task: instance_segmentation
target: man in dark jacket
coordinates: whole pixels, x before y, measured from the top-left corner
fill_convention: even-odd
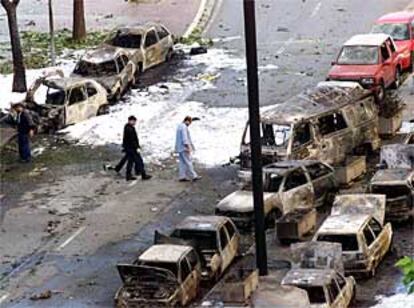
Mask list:
[[[25,109],[23,104],[19,103],[12,105],[17,114],[16,120],[18,135],[18,143],[19,153],[20,157],[23,162],[30,162],[31,160],[30,138],[33,137],[35,128],[36,128],[32,118],[29,112]]]
[[[137,120],[134,116],[130,116],[127,123],[124,128],[123,141],[123,146],[125,153],[127,157],[127,166],[126,177],[127,181],[136,180],[136,177],[132,177],[132,168],[135,164],[135,172],[137,175],[141,175],[143,180],[147,180],[151,178],[151,176],[146,174],[143,161],[141,156],[139,152],[137,151],[140,147],[138,138],[135,126]]]

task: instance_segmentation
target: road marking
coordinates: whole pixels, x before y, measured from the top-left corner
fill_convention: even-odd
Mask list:
[[[320,10],[322,5],[322,1],[320,1],[316,6],[312,12],[310,16],[312,18],[316,16]]]
[[[199,8],[197,13],[194,19],[190,25],[185,32],[183,36],[183,37],[187,37],[191,35],[191,34],[196,28],[202,17],[207,4],[207,0],[201,0]]]
[[[276,52],[276,55],[280,55],[284,53],[286,49],[294,40],[293,38],[289,38],[288,40],[284,42],[283,46],[279,48]]]
[[[0,304],[1,304],[8,298],[9,294],[10,293],[7,293],[3,295],[0,297]]]
[[[59,246],[57,247],[56,251],[60,251],[61,250],[65,247],[73,240],[83,232],[86,228],[85,226],[80,228],[79,228],[75,233],[71,235],[68,239]]]

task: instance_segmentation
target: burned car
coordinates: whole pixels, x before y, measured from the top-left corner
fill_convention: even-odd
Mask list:
[[[350,194],[337,196],[334,203],[331,214],[323,223],[317,232],[313,240],[323,242],[332,242],[342,244],[342,255],[346,274],[356,276],[374,276],[377,267],[391,247],[393,232],[390,222],[384,225],[385,211],[385,196],[376,194]]]
[[[71,76],[86,77],[91,78],[97,81],[106,89],[109,100],[118,101],[122,96],[135,82],[135,74],[136,68],[135,64],[131,61],[128,53],[114,47],[104,47],[87,52],[77,64]]]
[[[351,305],[356,295],[356,285],[354,277],[344,277],[343,272],[343,264],[341,258],[342,251],[341,245],[334,243],[327,243],[311,242],[298,245],[292,245],[294,261],[298,262],[298,266],[288,272],[282,281],[282,286],[290,286],[299,288],[306,291],[309,299],[310,307],[327,307],[344,308]]]
[[[264,180],[264,209],[267,227],[273,227],[277,218],[298,208],[311,208],[324,205],[337,190],[337,184],[335,179],[334,170],[328,165],[319,161],[293,161],[283,161],[271,164],[263,168]],[[241,173],[247,183],[243,190],[236,191],[226,197],[216,205],[216,214],[229,217],[233,220],[238,227],[243,228],[247,228],[251,227],[254,219],[254,213],[253,200],[250,181],[250,173]]]
[[[298,159],[317,159],[335,166],[346,160],[347,155],[361,149],[377,150],[381,143],[378,133],[378,112],[372,92],[363,89],[359,84],[350,82],[323,82],[313,89],[304,92],[290,99],[284,103],[269,108],[261,114],[261,136],[263,163],[267,164],[281,160]],[[240,157],[242,170],[251,168],[250,156],[249,123],[247,123],[242,140]]]
[[[172,233],[168,236],[156,233],[155,243],[181,243],[190,245],[194,247],[200,256],[202,267],[202,280],[218,280],[224,272],[238,255],[239,251],[239,244],[240,236],[238,230],[230,219],[226,217],[214,216],[189,216],[176,226]]]
[[[28,110],[32,111],[36,116],[36,122],[38,125],[38,131],[56,131],[68,125],[74,124],[95,116],[106,113],[109,107],[105,89],[98,83],[92,79],[80,78],[65,78],[61,72],[53,72],[36,80],[27,93],[26,98],[24,103]]]
[[[131,59],[137,67],[137,74],[163,62],[166,62],[170,60],[173,54],[173,48],[174,42],[173,37],[169,30],[163,25],[156,23],[149,23],[141,25],[136,25],[119,28],[113,31],[109,38],[104,44],[119,48],[129,53]]]
[[[141,307],[164,305],[169,307],[174,306],[184,306],[191,302],[197,295],[201,279],[200,262],[197,254],[193,248],[189,246],[179,245],[154,245],[148,249],[132,264],[119,264],[117,267],[124,285],[118,290],[115,296],[116,306],[120,308]]]

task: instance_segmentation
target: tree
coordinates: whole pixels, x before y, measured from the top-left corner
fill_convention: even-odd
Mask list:
[[[78,41],[85,39],[86,35],[85,15],[84,6],[84,1],[82,0],[74,0],[73,19],[73,40]]]
[[[21,45],[20,37],[18,29],[17,16],[16,10],[20,0],[1,0],[1,4],[6,11],[8,22],[12,51],[13,65],[13,69],[14,73],[12,90],[15,92],[26,92],[27,90],[26,77],[24,61]]]
[[[54,66],[56,65],[56,61],[55,44],[54,22],[53,9],[52,0],[48,0],[49,16],[49,21],[50,41],[50,51],[51,65]]]

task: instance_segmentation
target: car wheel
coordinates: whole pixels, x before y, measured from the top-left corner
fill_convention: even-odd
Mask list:
[[[104,106],[100,106],[97,112],[97,116],[103,115],[109,113],[109,105],[102,105]]]
[[[353,293],[349,304],[351,305],[349,306],[355,306],[356,300],[356,288],[354,285],[353,289]]]
[[[173,50],[171,49],[169,49],[166,55],[165,62],[168,62],[172,59],[173,55]]]
[[[398,89],[400,87],[401,83],[402,74],[401,73],[401,69],[397,67],[395,74],[395,80],[393,86],[394,89]]]
[[[122,96],[121,89],[118,89],[115,94],[114,93],[113,100],[114,102],[118,102],[121,98]]]
[[[382,103],[384,101],[386,93],[385,91],[385,87],[383,83],[381,83],[378,90],[376,94],[376,99],[378,104]]]

